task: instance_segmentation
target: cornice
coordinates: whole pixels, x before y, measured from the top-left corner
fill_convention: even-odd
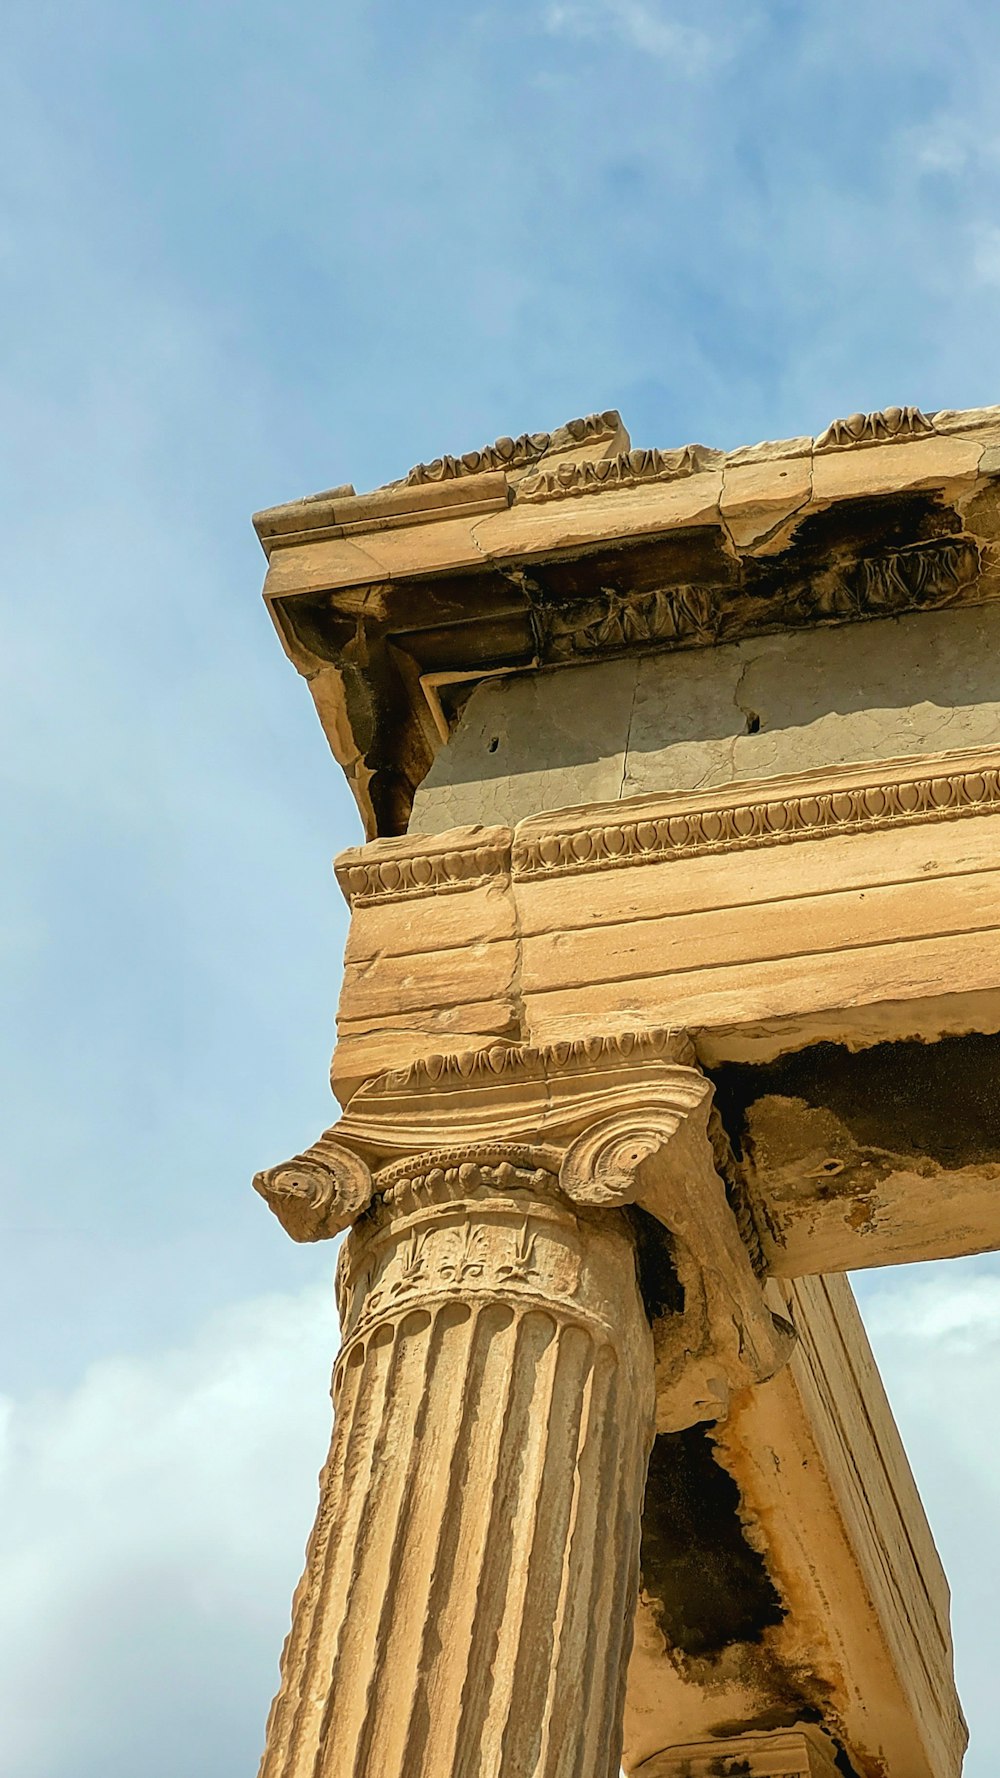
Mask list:
[[[311,544],[433,522],[459,514],[466,519],[502,510],[510,503],[511,490],[503,473],[484,471],[474,476],[470,470],[460,486],[448,481],[428,485],[399,482],[359,495],[350,484],[254,514],[253,524],[266,555],[283,546]]]
[[[502,437],[475,450],[414,465],[403,478],[358,495],[351,483],[258,512],[252,520],[265,553],[283,544],[313,542],[375,530],[417,524],[448,516],[449,509],[470,516],[502,510],[513,498],[519,506],[682,480],[710,469],[726,470],[808,457],[994,430],[1000,437],[1000,407],[925,413],[919,407],[891,407],[834,419],[821,433],[723,450],[695,443],[671,448],[626,448],[601,456],[590,455],[594,448],[618,439],[630,444],[617,410],[579,417],[549,432],[524,433],[517,438]]]
[[[406,840],[377,841],[341,854],[335,865],[338,882],[351,907],[406,900],[477,887],[502,879],[520,882],[706,856],[1000,813],[1000,752],[999,748],[796,774],[697,793],[658,794],[590,808],[529,817],[515,829],[457,830],[430,850],[425,837],[414,838],[410,857]],[[507,1051],[500,1065],[509,1066]]]
[[[264,593],[284,648],[309,685],[334,754],[344,767],[370,835],[404,832],[415,792],[474,684],[483,678],[648,651],[714,646],[754,636],[986,602],[1000,595],[1000,550],[993,513],[1000,476],[1000,408],[953,412],[898,407],[837,419],[821,433],[723,452],[692,443],[675,450],[632,449],[616,412],[588,415],[551,432],[527,434],[415,467],[406,478],[363,495],[346,486],[258,514],[255,523],[270,562]]]

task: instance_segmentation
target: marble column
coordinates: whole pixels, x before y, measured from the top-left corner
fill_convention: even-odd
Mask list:
[[[687,1060],[686,1039],[656,1031],[535,1047],[511,1044],[423,1059],[359,1087],[338,1124],[303,1154],[258,1176],[255,1184],[294,1239],[322,1240],[348,1229],[337,1273],[344,1343],[335,1370],[336,1427],[269,1728],[261,1778],[617,1778],[625,1682],[635,1614],[642,1498],[653,1435],[725,1415],[730,1393],[773,1373],[789,1355],[791,1332],[765,1305],[739,1208],[716,1165],[709,1082]]]
[[[623,1690],[635,1607],[641,1503],[654,1420],[653,1341],[638,1289],[633,1234],[624,1211],[575,1205],[561,1190],[550,1150],[502,1144],[398,1160],[374,1175],[374,1198],[346,1238],[337,1274],[344,1340],[333,1380],[336,1421],[318,1515],[283,1657],[281,1687],[269,1721],[261,1778],[607,1778],[618,1773]]]

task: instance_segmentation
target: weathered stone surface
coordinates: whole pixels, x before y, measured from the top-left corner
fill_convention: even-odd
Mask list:
[[[812,497],[816,502],[865,497],[886,489],[915,489],[971,482],[978,475],[982,446],[979,437],[951,436],[918,437],[901,445],[888,445],[879,450],[814,453]]]
[[[446,925],[420,917],[410,888],[398,904],[391,889],[361,910],[365,961],[345,976],[333,1077],[339,1094],[348,1095],[366,1074],[451,1045],[446,1032],[485,1042],[495,1031],[549,1041],[670,1022],[695,1031],[706,1062],[767,1057],[833,1036],[854,1044],[1000,1027],[1000,938],[996,891],[1000,819],[1000,753],[986,748],[808,773],[696,792],[649,796],[529,818],[509,832],[510,851],[498,843],[494,870],[490,916],[480,906],[483,884],[447,889]],[[447,836],[417,836],[379,843],[345,855],[338,869],[345,887],[366,859],[374,871],[387,846],[398,861],[409,843],[423,860],[430,845],[447,852]]]
[[[513,824],[541,811],[579,802],[603,802],[655,791],[685,791],[863,760],[888,759],[993,744],[1000,733],[1000,605],[897,618],[895,622],[771,636],[705,650],[581,666],[574,674],[538,673],[484,683],[470,696],[451,738],[416,793],[409,831],[426,834],[478,818]]]
[[[696,789],[703,785],[759,779],[844,763],[938,753],[942,749],[993,746],[1000,728],[1000,612],[999,606],[899,619],[886,624],[762,638],[699,657],[688,675],[676,673],[677,656],[640,663],[622,795],[669,788]],[[683,696],[690,710],[688,737],[664,749],[659,732],[663,713]],[[704,658],[716,671],[698,674]]]
[[[958,1778],[966,1735],[952,1677],[947,1587],[845,1278],[838,1271],[1000,1247],[1000,1133],[995,1112],[1000,1013],[1000,409],[932,413],[901,407],[837,419],[821,434],[733,451],[632,449],[615,414],[437,459],[371,495],[345,486],[259,517],[273,617],[357,796],[371,840],[337,861],[352,916],[333,1076],[345,1116],[299,1156],[258,1176],[257,1187],[296,1240],[347,1234],[338,1284],[344,1331],[334,1443],[264,1758],[268,1778],[608,1778],[616,1768],[673,1778]],[[628,1677],[642,1489],[641,1593]]]
[[[896,1042],[856,1052],[832,1045],[815,1046],[763,1067],[739,1066],[722,1069],[718,1083],[726,1122],[742,1155],[771,1275],[791,1276],[971,1254],[996,1248],[1000,1237],[1000,1036],[972,1034],[931,1043]]]
[[[812,490],[812,454],[777,461],[772,460],[726,463],[720,505],[721,519],[736,549],[759,550],[767,544],[778,548],[777,535],[783,535],[788,521],[808,503]]]
[[[620,659],[582,670],[581,678],[548,672],[485,681],[471,695],[453,735],[417,792],[408,831],[428,834],[459,825],[471,818],[512,825],[527,813],[571,801],[610,801],[620,796],[626,768],[629,711],[635,694],[636,662]]]
[[[657,1754],[671,1778],[673,1749],[700,1745],[720,1753],[730,1735],[818,1723],[860,1778],[943,1778],[960,1772],[966,1731],[952,1682],[948,1587],[849,1285],[837,1278],[785,1282],[771,1299],[798,1328],[797,1346],[783,1371],[734,1402],[726,1422],[654,1444],[644,1512],[642,1582],[627,1699],[624,1768],[627,1773],[658,1772]]]
[[[476,1772],[483,1778],[598,1778],[616,1768],[621,1750],[622,1695],[636,1603],[641,1505],[652,1434],[725,1417],[730,1402],[786,1363],[794,1340],[789,1324],[769,1308],[715,1158],[708,1081],[683,1061],[685,1041],[665,1034],[540,1051],[504,1045],[382,1077],[358,1093],[341,1122],[301,1156],[258,1177],[258,1188],[295,1239],[325,1238],[353,1223],[337,1272],[344,1343],[334,1376],[337,1425],[268,1733],[261,1778],[312,1778],[316,1771],[413,1778]],[[654,1279],[645,1225],[659,1227],[667,1273]],[[639,1296],[644,1273],[658,1295]]]
[[[262,1778],[311,1778],[315,1772],[423,1778],[475,1770],[487,1778],[522,1772],[561,1778],[616,1769],[621,1743],[619,1696],[634,1614],[639,1512],[651,1427],[652,1343],[636,1287],[631,1235],[620,1213],[580,1218],[529,1154],[430,1174],[434,1155],[383,1182],[376,1217],[348,1238],[340,1268],[344,1340],[335,1376],[336,1427],[261,1769]]]
[[[270,558],[266,594],[286,650],[310,683],[330,745],[346,767],[370,835],[403,831],[416,790],[469,689],[486,674],[529,672],[540,665],[690,648],[996,598],[1000,591],[995,514],[1000,425],[991,410],[937,416],[898,407],[835,422],[819,440],[788,440],[726,454],[693,444],[676,450],[625,449],[607,414],[419,467],[408,480],[362,496],[340,490],[258,515],[257,527]]]
[[[827,1737],[809,1727],[797,1730],[756,1733],[673,1748],[669,1753],[658,1754],[633,1770],[635,1778],[836,1778],[835,1751]]]

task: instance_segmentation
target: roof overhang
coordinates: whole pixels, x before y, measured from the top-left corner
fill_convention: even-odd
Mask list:
[[[693,444],[674,451],[632,449],[616,412],[588,416],[549,434],[532,434],[417,467],[403,480],[360,496],[347,486],[256,515],[255,526],[269,560],[264,593],[286,652],[310,685],[325,732],[358,800],[369,837],[403,833],[416,789],[473,685],[492,674],[571,667],[607,656],[714,646],[754,634],[877,619],[1000,595],[1000,407],[926,414],[917,409],[892,409],[835,422],[821,435],[765,443],[725,453]]]

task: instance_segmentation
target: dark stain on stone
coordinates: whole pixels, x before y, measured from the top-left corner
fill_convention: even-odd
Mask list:
[[[920,491],[839,500],[825,509],[810,512],[798,526],[787,555],[795,557],[798,568],[824,566],[833,558],[851,556],[860,552],[894,550],[961,532],[964,528],[962,516],[933,493]]]
[[[629,1206],[625,1212],[635,1237],[637,1274],[640,1290],[647,1316],[651,1324],[662,1317],[683,1312],[685,1293],[674,1262],[672,1241],[668,1230],[658,1219],[637,1206]]]
[[[739,1491],[735,1481],[716,1459],[709,1428],[696,1425],[684,1431],[657,1435],[650,1460],[643,1517],[641,1559],[643,1591],[648,1595],[658,1626],[671,1647],[690,1657],[713,1658],[734,1644],[759,1643],[767,1629],[781,1623],[786,1613],[761,1556],[749,1543],[739,1516]]]
[[[914,1039],[883,1043],[855,1052],[835,1043],[819,1043],[766,1064],[727,1064],[715,1072],[716,1101],[732,1143],[741,1151],[755,1101],[770,1096],[799,1100],[807,1107],[832,1113],[860,1148],[902,1158],[915,1167],[927,1159],[947,1169],[1000,1161],[1000,1036],[974,1033],[923,1043]]]
[[[822,1724],[822,1712],[798,1699],[788,1703],[783,1703],[756,1713],[749,1719],[744,1716],[721,1725],[713,1731],[713,1738],[725,1739],[748,1733],[758,1733],[798,1727],[805,1724]],[[850,1778],[857,1778],[850,1767]]]
[[[724,586],[738,583],[740,568],[726,548],[723,534],[717,526],[697,526],[675,531],[667,531],[650,540],[623,539],[611,545],[606,543],[532,565],[533,593],[540,604],[564,604],[591,598],[602,584],[610,582],[637,594],[695,582]]]

